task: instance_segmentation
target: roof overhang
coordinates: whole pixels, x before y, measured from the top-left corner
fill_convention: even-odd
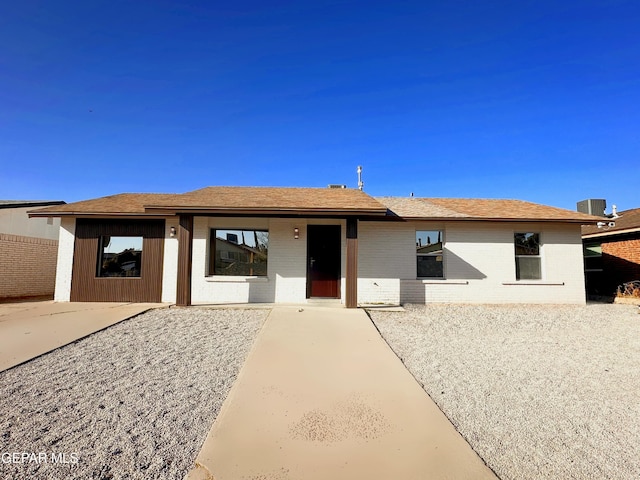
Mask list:
[[[302,217],[313,218],[340,218],[353,217],[383,220],[386,216],[386,211],[356,209],[352,210],[338,209],[244,209],[240,208],[236,209],[225,208],[221,209],[195,208],[155,208],[147,209],[144,213],[140,212],[123,213],[74,211],[64,212],[40,212],[36,211],[28,212],[29,217],[72,217],[95,218],[153,218],[182,215],[232,217],[263,217],[298,218]]]
[[[181,207],[169,206],[153,206],[145,206],[146,213],[151,213],[169,215],[189,214],[201,216],[203,215],[214,216],[250,216],[273,217],[293,216],[298,217],[323,217],[338,218],[358,216],[377,216],[384,217],[387,213],[387,209],[368,209],[356,208],[352,209],[344,208],[339,209],[325,208],[288,208],[268,207],[264,208],[224,207],[216,207],[192,206]]]
[[[422,221],[453,222],[467,221],[478,222],[483,222],[534,223],[568,223],[582,225],[587,225],[596,224],[596,221],[586,221],[582,219],[568,219],[546,218],[512,218],[486,217],[413,217],[403,216],[405,217],[397,217],[407,221]]]
[[[640,227],[633,228],[624,229],[616,230],[610,230],[588,234],[582,235],[583,240],[584,239],[607,237],[621,235],[636,233],[640,232]]]

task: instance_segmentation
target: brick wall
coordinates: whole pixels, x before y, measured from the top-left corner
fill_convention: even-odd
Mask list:
[[[0,298],[5,299],[16,297],[47,296],[53,296],[55,282],[58,241],[54,240],[8,234],[0,234]]]
[[[616,241],[602,242],[603,266],[603,286],[606,292],[611,294],[615,293],[617,286],[623,283],[634,280],[640,280],[640,238],[623,238]]]
[[[585,294],[580,229],[579,225],[482,222],[410,222],[387,224],[360,221],[359,234],[359,264],[358,299],[360,303],[418,303],[441,302],[465,303],[585,303]],[[444,263],[445,279],[418,279],[416,269],[415,230],[443,230],[445,242]],[[514,232],[539,232],[543,243],[542,254],[543,281],[515,281]]]

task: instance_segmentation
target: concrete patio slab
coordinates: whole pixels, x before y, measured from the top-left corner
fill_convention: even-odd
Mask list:
[[[57,303],[51,301],[25,302],[0,304],[0,372],[115,324],[153,308],[166,305],[160,304],[120,303]]]
[[[185,477],[190,480],[210,479],[221,480],[337,480],[379,478],[411,480],[426,479],[493,479],[497,478],[458,433],[382,339],[363,310],[341,309],[275,307],[270,314],[196,460],[196,468]]]

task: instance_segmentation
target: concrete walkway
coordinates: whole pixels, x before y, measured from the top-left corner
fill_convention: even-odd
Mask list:
[[[403,480],[446,479],[493,479],[497,478],[469,446],[414,379],[382,339],[364,311],[345,309],[275,307],[268,318],[196,460],[196,468],[185,477],[190,480],[203,479],[228,480],[325,480],[394,479]]]
[[[110,303],[58,303],[49,301],[0,304],[0,372],[60,347],[155,307],[164,306],[160,304]]]

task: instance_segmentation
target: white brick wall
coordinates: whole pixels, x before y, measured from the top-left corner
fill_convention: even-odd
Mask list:
[[[268,278],[222,277],[207,277],[206,273],[208,262],[208,241],[210,228],[231,229],[237,228],[254,229],[269,228],[269,220],[258,218],[234,218],[194,217],[194,226],[193,258],[192,279],[192,304],[242,303],[274,302],[274,284],[271,271],[271,254],[268,260]],[[270,249],[272,242],[270,233]]]
[[[358,298],[360,303],[414,303],[437,302],[492,303],[584,303],[585,299],[580,225],[541,224],[482,222],[448,222],[444,223],[414,222],[381,225],[370,222],[361,222],[359,238],[359,265]],[[445,280],[420,280],[416,279],[415,230],[445,230]],[[513,232],[541,232],[543,280],[539,282],[515,282],[515,252],[513,242]]]
[[[62,218],[61,221],[59,231],[58,254],[56,274],[54,300],[60,302],[70,302],[71,283],[73,264],[76,220],[73,218]]]
[[[346,253],[345,222],[337,220],[326,220],[304,219],[196,217],[194,223],[193,267],[192,274],[192,300],[193,304],[220,303],[306,303],[306,268],[307,224],[342,224],[342,237],[341,248],[342,264],[341,297],[344,298],[344,280],[346,265],[345,257]],[[229,229],[256,229],[263,228],[269,230],[269,253],[266,278],[236,277],[214,277],[205,275],[208,262],[208,237],[210,228]],[[294,239],[294,230],[297,226],[299,230],[299,239]]]
[[[585,303],[581,239],[579,225],[543,224],[516,224],[492,222],[360,222],[358,230],[358,303],[405,303],[444,302],[479,303]],[[346,254],[345,222],[337,220],[194,217],[194,232],[192,284],[192,303],[249,303],[253,302],[306,303],[306,253],[308,224],[342,224],[341,302],[345,296]],[[221,277],[207,277],[209,228],[264,228],[270,231],[267,278]],[[416,278],[415,231],[443,229],[445,233],[445,280],[424,280]],[[516,282],[513,232],[540,232],[542,242],[543,282]],[[75,219],[63,219],[60,230],[55,301],[69,301],[70,295],[75,226]],[[178,225],[178,218],[171,217],[166,219],[162,301],[175,302],[177,274],[177,238],[170,238],[169,227]],[[294,227],[299,228],[299,240],[293,237]]]
[[[178,242],[177,235],[171,238],[170,231],[171,227],[178,229],[179,221],[179,217],[166,217],[165,224],[164,261],[163,269],[162,292],[161,298],[162,302],[175,303],[177,291],[177,274],[178,252]]]

